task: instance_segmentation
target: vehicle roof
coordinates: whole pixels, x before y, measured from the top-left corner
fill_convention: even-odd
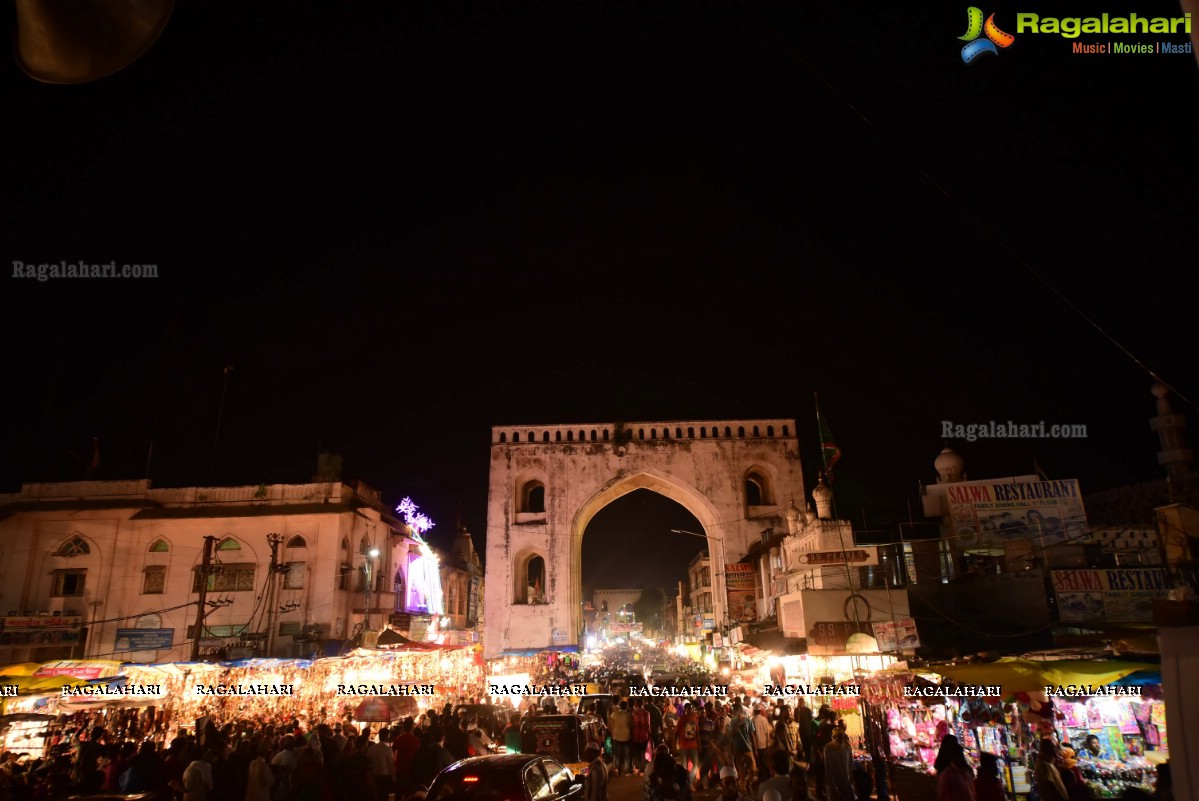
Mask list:
[[[457,762],[446,768],[446,772],[467,769],[475,770],[484,767],[502,769],[517,769],[533,762],[548,759],[555,762],[552,757],[544,754],[494,754],[466,758]]]

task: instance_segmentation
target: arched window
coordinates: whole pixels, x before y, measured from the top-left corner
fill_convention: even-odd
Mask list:
[[[604,428],[602,436],[603,441],[608,441],[609,439],[609,432],[606,428],[605,430]]]
[[[521,511],[526,513],[535,514],[543,514],[545,511],[545,488],[541,481],[531,480],[524,485],[522,489],[521,500]]]
[[[500,443],[506,443],[506,433],[502,432],[500,434],[500,440],[499,438]]]
[[[650,437],[652,439],[657,439],[657,430],[652,428],[651,430]]]
[[[593,442],[597,441],[597,431],[595,430],[591,430],[590,435],[590,440]]]
[[[547,602],[546,581],[546,567],[544,558],[537,553],[530,553],[518,561],[517,568],[514,572],[517,579],[517,585],[514,601],[518,604],[542,604]]]
[[[678,427],[676,427],[675,432],[675,439],[682,438],[682,429]]]
[[[573,431],[568,430],[567,433],[567,441],[569,442],[573,442],[573,435],[574,437]]]
[[[695,436],[695,432],[693,427],[690,427],[687,429],[688,433],[688,437],[690,438],[694,438]]]
[[[582,442],[585,441],[585,433],[582,429],[578,433],[578,441]]]
[[[287,541],[286,548],[306,548],[306,541],[302,536],[297,534]]]
[[[738,429],[738,437],[744,437],[745,435],[745,431],[744,426],[739,426]]]
[[[555,432],[555,441],[557,442],[561,442],[562,440],[562,433],[560,430]]]
[[[163,539],[158,539],[148,548],[149,552],[157,553],[164,552],[169,552],[169,544]]]
[[[402,597],[404,585],[404,575],[401,567],[397,567],[393,579],[393,592],[398,596]],[[400,602],[398,597],[397,599],[397,604]]]
[[[753,477],[745,479],[745,494],[747,506],[762,506],[762,488]]]
[[[639,429],[638,432],[638,437],[641,441],[645,439],[645,434],[644,429]]]
[[[788,437],[789,435],[789,428],[787,425],[783,425],[782,428],[782,436],[784,437]]]
[[[364,535],[361,539],[359,545],[359,554],[368,554],[371,549],[371,545],[368,538]]]
[[[700,430],[700,438],[706,438],[706,427],[701,427]]]
[[[218,544],[216,550],[221,551],[232,551],[241,550],[241,546],[237,541],[230,537],[227,537]]]
[[[746,475],[744,485],[746,507],[765,506],[771,506],[776,504],[770,482],[761,472],[751,471]]]
[[[518,432],[514,432],[513,434],[512,441],[515,443],[520,442],[520,433]]]
[[[727,439],[727,437],[731,437],[731,428],[727,426],[726,426],[724,430],[724,435]]]
[[[767,426],[767,437],[774,437],[774,429],[772,425],[771,426]]]
[[[543,441],[547,443],[550,442],[550,435],[548,431],[544,431],[543,434]]]
[[[73,537],[65,543],[63,545],[56,554],[57,556],[70,557],[90,554],[90,547],[82,537],[77,535]]]
[[[760,437],[759,428],[757,425],[753,426],[753,436],[756,437]]]

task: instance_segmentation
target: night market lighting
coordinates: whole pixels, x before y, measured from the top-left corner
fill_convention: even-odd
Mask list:
[[[432,615],[444,615],[438,557],[424,540],[421,535],[435,525],[427,516],[417,511],[419,507],[409,497],[405,497],[395,509],[415,532],[414,539],[418,545],[420,556],[410,564],[409,581],[424,602],[424,611]]]

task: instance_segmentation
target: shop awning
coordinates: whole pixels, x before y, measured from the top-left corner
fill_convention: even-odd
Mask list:
[[[574,653],[578,653],[578,645],[559,645],[536,648],[524,649],[506,649],[502,651],[502,656],[518,656],[522,657],[535,656],[545,652]]]
[[[1160,666],[1144,663],[1100,660],[1033,661],[1018,659],[1003,659],[992,663],[951,666],[931,666],[922,672],[931,672],[965,685],[1001,685],[1004,695],[1020,692],[1043,691],[1046,686],[1083,685],[1101,686],[1113,684],[1126,677],[1142,671],[1160,671]]]

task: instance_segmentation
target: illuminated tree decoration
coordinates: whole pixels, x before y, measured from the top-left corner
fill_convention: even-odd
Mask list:
[[[425,514],[417,512],[418,508],[409,497],[405,497],[395,509],[414,532],[414,538],[418,544],[420,556],[409,565],[409,583],[414,597],[414,606],[425,610],[429,615],[440,615],[444,613],[439,567],[439,559],[422,537],[423,533],[435,525]]]

